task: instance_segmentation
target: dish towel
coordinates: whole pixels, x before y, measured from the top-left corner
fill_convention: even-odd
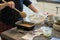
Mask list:
[[[1,40],[1,36],[0,39]]]

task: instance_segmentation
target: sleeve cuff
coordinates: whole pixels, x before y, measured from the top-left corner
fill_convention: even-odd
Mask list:
[[[33,3],[29,0],[24,0],[23,4],[24,2],[24,6],[25,4],[27,7],[31,4]]]

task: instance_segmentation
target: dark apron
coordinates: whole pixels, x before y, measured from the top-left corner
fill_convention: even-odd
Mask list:
[[[15,25],[15,22],[20,20],[24,20],[23,19],[20,14],[21,13],[19,13],[15,10],[7,6],[8,7],[6,7],[2,10],[1,11],[1,20],[5,23],[12,25]],[[23,11],[23,2],[22,0],[20,4],[19,0],[13,0],[15,3],[17,9],[21,11]]]

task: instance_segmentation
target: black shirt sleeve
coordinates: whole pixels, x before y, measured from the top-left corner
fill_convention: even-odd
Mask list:
[[[6,2],[11,1],[13,0],[5,0]],[[1,0],[0,0],[0,3],[5,3]]]
[[[3,3],[2,0],[0,0],[0,4]]]
[[[32,2],[29,0],[23,0],[24,5],[29,6]]]

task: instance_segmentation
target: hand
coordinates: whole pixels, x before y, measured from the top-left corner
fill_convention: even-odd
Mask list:
[[[39,13],[36,13],[36,16],[40,17],[45,15],[41,12],[37,12]]]
[[[15,3],[13,1],[9,1],[8,3],[7,1],[7,5],[12,8],[15,8]]]

